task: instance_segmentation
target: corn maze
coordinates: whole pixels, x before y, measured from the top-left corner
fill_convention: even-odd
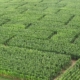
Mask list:
[[[63,75],[57,79],[55,80],[80,80],[80,35],[80,11],[79,9],[80,5],[80,1],[78,0],[0,0],[0,80],[53,80],[61,74]],[[67,69],[72,65],[71,60],[75,60],[77,61],[75,65],[70,69]],[[62,74],[62,70],[66,70],[66,72]]]

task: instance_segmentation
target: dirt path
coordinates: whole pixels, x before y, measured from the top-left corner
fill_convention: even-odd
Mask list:
[[[67,70],[71,68],[76,64],[76,60],[71,60],[71,64],[72,63],[70,67],[68,69],[64,70],[61,71],[61,74],[54,79],[52,80],[59,80],[59,79]]]

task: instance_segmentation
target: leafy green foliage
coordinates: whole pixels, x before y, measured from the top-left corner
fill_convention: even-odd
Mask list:
[[[33,80],[51,80],[59,74],[61,70],[70,64],[70,59],[79,59],[80,57],[80,13],[79,7],[80,5],[79,0],[35,0],[0,0],[0,72],[4,74],[20,78],[25,78]]]
[[[53,78],[57,76],[64,67],[65,69],[65,66],[69,66],[70,64],[70,60],[71,60],[70,56],[63,55],[59,54],[52,53],[42,52],[35,50],[27,49],[27,50],[24,48],[10,47],[6,47],[2,45],[0,48],[0,74],[10,75],[12,76],[16,76],[16,77],[25,79],[30,80],[28,79],[35,80],[35,79],[38,80],[36,79],[43,80],[50,80],[48,79]]]

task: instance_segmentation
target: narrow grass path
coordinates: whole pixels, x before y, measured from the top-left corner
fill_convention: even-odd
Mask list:
[[[71,68],[75,65],[77,60],[71,60],[71,66],[65,70],[62,70],[60,75],[58,76],[54,79],[52,80],[59,80],[59,79],[67,70]]]

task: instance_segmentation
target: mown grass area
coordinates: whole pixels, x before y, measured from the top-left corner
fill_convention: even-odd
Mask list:
[[[61,74],[61,72],[64,68],[64,70],[71,65],[71,59],[77,60],[80,59],[80,11],[79,9],[80,5],[79,0],[35,0],[0,0],[0,75],[4,76],[4,75],[16,78],[23,80],[52,80],[60,74]],[[74,75],[74,80],[78,80],[80,76],[79,77],[80,74],[79,69],[80,71],[79,64],[80,63],[76,63],[79,65],[75,69],[73,68],[68,76],[71,76],[77,69],[78,73],[79,74]],[[66,73],[59,79],[63,80],[64,78],[70,80],[68,79],[72,79],[64,76],[68,74]]]

